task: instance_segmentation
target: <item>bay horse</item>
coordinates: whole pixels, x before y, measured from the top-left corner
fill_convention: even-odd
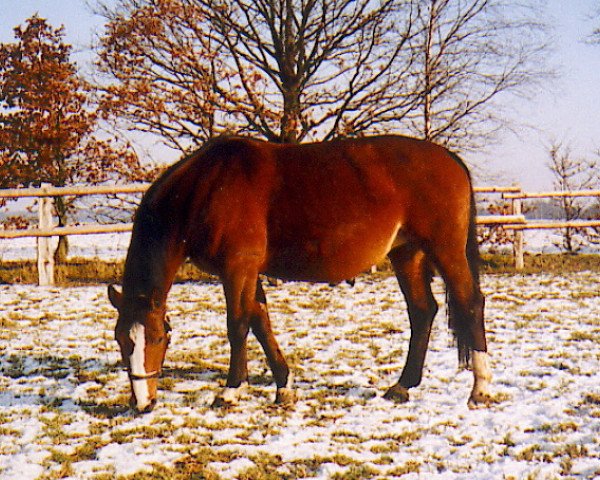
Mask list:
[[[277,144],[241,137],[218,137],[169,168],[147,191],[137,209],[122,282],[122,293],[111,285],[108,290],[110,300],[119,312],[115,333],[132,387],[131,405],[140,412],[150,411],[156,403],[158,380],[169,342],[170,327],[165,317],[167,296],[179,266],[187,258],[204,271],[219,277],[223,285],[227,309],[227,333],[230,346],[230,362],[225,388],[216,396],[215,405],[231,403],[248,379],[246,342],[250,328],[262,346],[277,386],[276,403],[294,403],[290,371],[272,331],[260,274],[286,280],[334,283],[353,278],[388,256],[407,303],[411,330],[409,350],[400,379],[383,396],[398,403],[408,401],[408,389],[419,385],[434,316],[438,308],[430,286],[435,268],[441,274],[446,286],[450,326],[456,336],[460,364],[472,363],[474,379],[470,405],[491,402],[488,386],[491,379],[483,319],[484,299],[480,291],[478,268],[479,256],[475,225],[475,206],[469,171],[459,157],[440,146],[423,140],[391,135],[298,145]]]

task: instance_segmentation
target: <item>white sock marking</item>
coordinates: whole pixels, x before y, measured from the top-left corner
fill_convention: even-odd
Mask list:
[[[134,323],[131,328],[130,333],[130,337],[134,344],[134,349],[130,359],[130,366],[132,375],[142,376],[146,376],[145,361],[145,327],[139,323]],[[142,410],[150,404],[149,397],[149,393],[147,380],[132,380],[132,386],[136,399],[138,409]]]
[[[488,387],[492,378],[491,370],[489,366],[489,357],[487,353],[479,351],[473,351],[472,358],[473,366],[474,382],[473,393],[481,393],[488,394]]]
[[[294,377],[293,379],[293,374],[290,372],[288,375],[287,381],[285,387],[282,388],[292,389],[294,381],[293,383]]]

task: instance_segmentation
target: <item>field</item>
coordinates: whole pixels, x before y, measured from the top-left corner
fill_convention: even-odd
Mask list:
[[[205,283],[176,284],[168,301],[174,336],[166,360],[159,405],[152,413],[138,417],[127,409],[128,384],[113,337],[115,316],[102,286],[45,288],[23,285],[0,285],[0,478],[5,479],[188,479],[370,479],[592,479],[600,476],[600,291],[597,273],[584,272],[559,275],[483,275],[483,288],[487,298],[487,324],[494,377],[494,393],[503,401],[488,409],[468,410],[467,401],[473,376],[457,369],[456,353],[446,326],[444,307],[437,315],[422,386],[412,390],[410,402],[399,406],[382,399],[384,390],[398,379],[408,344],[408,318],[393,277],[360,277],[354,287],[288,283],[267,289],[271,314],[278,339],[293,369],[300,399],[293,409],[273,406],[274,386],[256,339],[250,338],[251,383],[236,407],[214,409],[209,406],[224,382],[228,359],[224,300],[220,285]],[[444,296],[441,281],[434,280],[437,301],[443,306]]]

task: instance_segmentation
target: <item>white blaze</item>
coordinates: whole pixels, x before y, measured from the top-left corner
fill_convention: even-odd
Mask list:
[[[131,374],[142,377],[146,376],[145,361],[145,327],[139,323],[134,323],[131,328],[130,333],[130,337],[134,344],[134,349],[130,359]],[[147,380],[135,379],[132,382],[132,386],[136,399],[138,409],[143,409],[150,403],[149,398],[149,393]]]

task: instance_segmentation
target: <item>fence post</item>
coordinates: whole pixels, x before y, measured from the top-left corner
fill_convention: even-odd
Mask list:
[[[51,241],[52,237],[37,237],[37,250],[38,256],[37,260],[38,272],[38,284],[41,286],[49,286],[54,285],[54,254]],[[39,197],[38,202],[38,220],[40,229],[50,229],[54,227],[53,220],[53,201],[52,197]],[[41,186],[41,191],[52,185],[44,182]]]
[[[524,270],[524,245],[523,230],[513,230],[514,239],[513,240],[513,251],[515,262],[515,266],[516,270]],[[522,215],[522,201],[519,197],[512,200],[512,213],[515,215]]]

